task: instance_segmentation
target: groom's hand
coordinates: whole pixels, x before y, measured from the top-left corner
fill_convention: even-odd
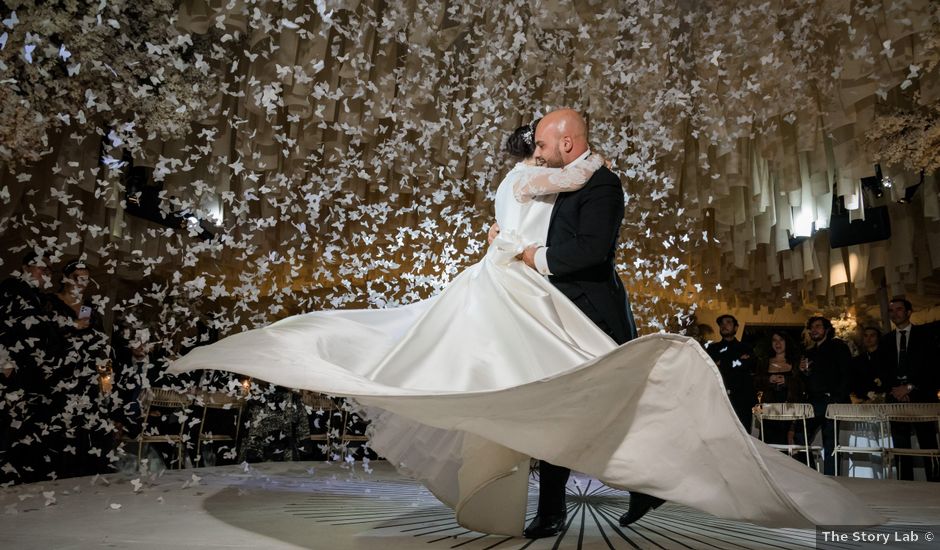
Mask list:
[[[525,249],[521,255],[522,261],[528,266],[533,269],[537,269],[535,262],[535,253],[540,247],[536,245],[530,245]]]

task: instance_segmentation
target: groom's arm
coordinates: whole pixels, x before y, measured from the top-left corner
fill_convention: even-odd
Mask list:
[[[623,193],[618,181],[616,185],[604,184],[588,190],[588,195],[583,198],[580,204],[578,231],[567,240],[554,242],[545,251],[545,257],[548,269],[552,275],[561,276],[577,272],[605,262],[617,239],[624,214]]]
[[[619,229],[624,215],[623,192],[618,179],[580,191],[579,223],[575,233],[568,240],[562,241],[555,240],[549,248],[528,247],[522,257],[526,264],[545,275],[566,275],[605,262],[619,233]]]

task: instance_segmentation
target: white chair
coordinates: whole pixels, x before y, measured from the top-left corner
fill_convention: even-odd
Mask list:
[[[810,452],[822,452],[822,447],[811,445],[808,437],[807,420],[814,418],[814,410],[812,405],[807,403],[763,403],[754,409],[754,414],[758,419],[760,423],[761,440],[764,441],[764,420],[781,421],[798,421],[802,424],[804,445],[776,444],[767,444],[772,447],[793,454],[798,451],[806,452],[806,464],[810,467]]]
[[[881,405],[887,425],[888,434],[890,434],[890,422],[927,422],[936,423],[940,429],[940,403],[894,403]],[[940,449],[915,449],[894,447],[893,437],[890,446],[884,449],[886,463],[890,464],[894,456],[901,456],[922,457],[940,462]]]
[[[882,455],[882,466],[884,471],[886,460],[883,455],[888,439],[886,435],[886,422],[882,404],[831,404],[827,406],[826,418],[833,421],[834,439],[836,443],[833,452],[835,460],[835,475],[839,476],[839,453],[854,454]],[[839,445],[839,421],[848,422],[859,422],[877,425],[878,446]]]
[[[246,402],[245,397],[229,395],[219,392],[201,391],[195,395],[195,404],[203,408],[197,440],[196,461],[202,459],[201,450],[203,442],[232,442],[233,447],[237,446],[241,420]],[[233,433],[204,433],[207,416],[210,410],[235,412],[235,422]]]
[[[142,422],[140,434],[136,437],[126,441],[138,443],[137,464],[139,468],[142,457],[144,444],[159,443],[170,443],[177,446],[177,460],[178,468],[183,468],[183,453],[187,423],[185,419],[188,415],[187,410],[193,402],[192,395],[184,393],[171,389],[161,389],[146,389],[141,392],[140,399]],[[175,410],[174,415],[179,417],[180,429],[178,433],[159,433],[156,427],[150,425],[151,411],[153,407]]]
[[[366,433],[368,425],[368,421],[360,417],[353,409],[349,402],[344,401],[341,408],[342,412],[342,425],[340,439],[340,447],[344,450],[344,454],[348,452],[349,443],[358,443],[360,447],[371,439]]]
[[[332,418],[334,413],[339,411],[333,399],[324,394],[308,391],[302,392],[302,401],[304,405],[312,409],[313,414],[323,411],[320,417],[319,427],[315,432],[312,428],[309,439],[314,442],[323,442],[319,444],[324,446],[325,452],[328,458],[331,450],[334,438],[334,431]],[[341,436],[340,431],[335,429],[337,438]]]

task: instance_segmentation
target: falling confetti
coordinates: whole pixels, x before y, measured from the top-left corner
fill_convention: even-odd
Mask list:
[[[94,310],[127,342],[146,329],[150,368],[160,371],[178,354],[216,338],[268,324],[289,315],[328,308],[395,307],[434,295],[485,252],[485,229],[492,223],[494,187],[509,168],[500,148],[509,130],[563,104],[583,110],[591,122],[591,145],[606,155],[624,180],[626,212],[616,261],[642,332],[681,331],[691,323],[697,304],[718,300],[742,306],[835,300],[836,285],[852,285],[850,296],[869,297],[877,290],[870,276],[836,284],[826,242],[817,235],[791,249],[788,237],[800,225],[826,227],[833,198],[857,199],[860,179],[878,157],[900,199],[917,181],[918,167],[940,167],[939,151],[903,137],[924,121],[940,120],[935,108],[901,111],[877,97],[928,97],[940,70],[938,4],[914,1],[830,3],[799,0],[796,8],[734,2],[655,4],[634,0],[603,9],[532,9],[530,1],[387,2],[379,14],[367,3],[303,3],[296,9],[250,0],[237,9],[222,2],[197,19],[171,2],[109,3],[98,24],[80,24],[88,3],[20,2],[2,21],[0,64],[0,228],[12,246],[1,260],[8,273],[28,250],[42,252],[56,269],[73,256],[86,261],[98,286],[91,289]],[[89,358],[75,351],[60,358],[69,379],[54,389],[69,399],[52,423],[64,431],[88,424],[115,433],[114,415],[126,413],[131,399],[119,392],[104,400],[74,389],[97,383]],[[926,243],[862,244],[856,254],[872,260],[867,271],[884,270],[893,293],[918,286],[929,256]],[[223,375],[219,380],[158,379],[161,386],[243,392],[241,385]],[[855,103],[877,103],[877,114],[818,99],[855,97],[859,80],[878,85]],[[64,453],[113,465],[118,457],[100,446],[67,446]],[[96,330],[78,346],[107,355],[115,340]],[[926,200],[915,224],[936,224],[940,205]],[[833,193],[813,187],[832,173],[845,174]],[[198,429],[199,419],[181,412],[166,417]],[[249,384],[248,396],[265,404],[270,396]],[[328,449],[331,461],[348,461],[347,455]],[[221,456],[239,461],[234,448]],[[46,478],[62,475],[50,466]]]

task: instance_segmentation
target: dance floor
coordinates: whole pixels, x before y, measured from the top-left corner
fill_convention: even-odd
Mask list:
[[[0,489],[0,548],[251,548],[378,549],[382,550],[459,548],[464,550],[578,548],[757,548],[766,549],[815,548],[813,530],[767,529],[740,522],[721,520],[685,507],[668,503],[628,529],[619,527],[616,520],[628,504],[628,494],[575,474],[569,483],[569,527],[561,537],[535,541],[470,532],[455,524],[452,513],[419,484],[401,476],[385,462],[373,462],[368,472],[360,462],[353,465],[312,462],[290,462],[166,471],[141,478],[122,474],[64,480]],[[940,493],[936,484],[840,478],[859,498],[890,518],[892,524],[940,525]]]

